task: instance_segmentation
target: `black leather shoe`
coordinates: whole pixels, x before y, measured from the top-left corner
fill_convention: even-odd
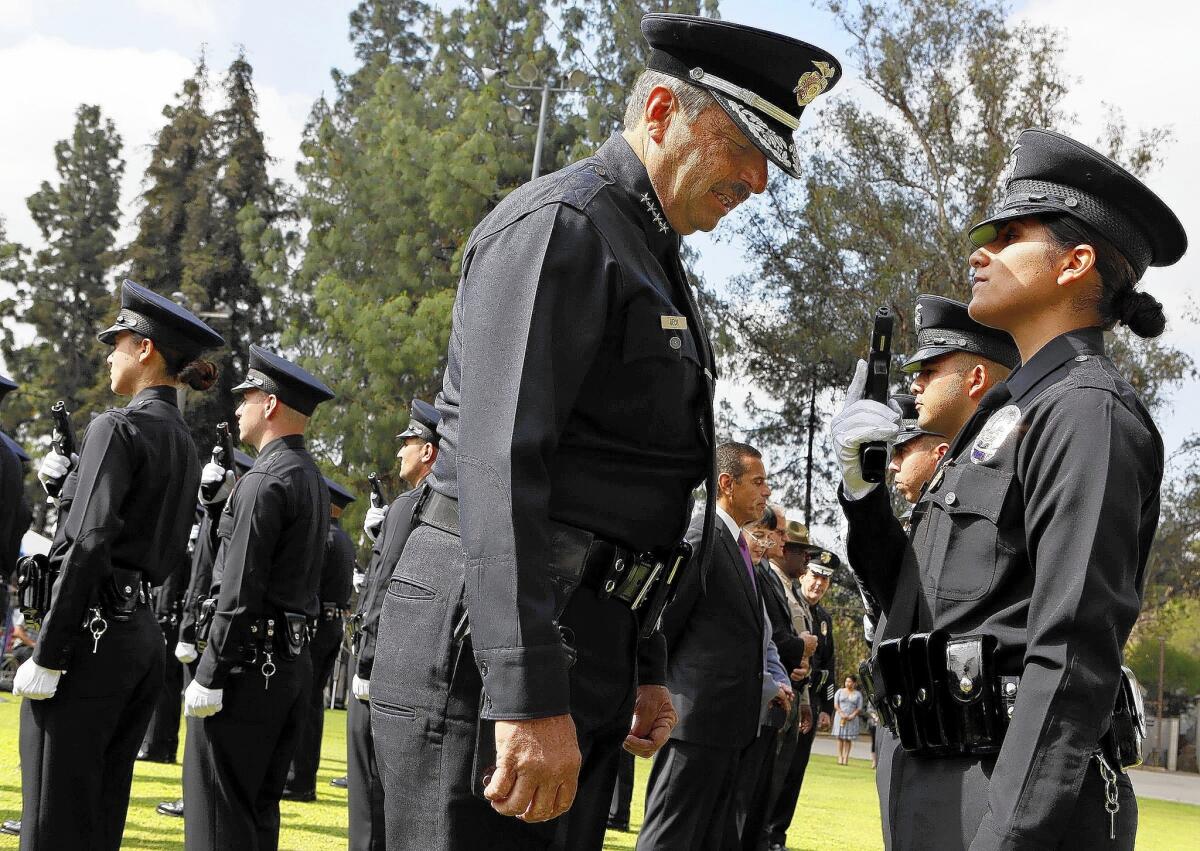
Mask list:
[[[160,754],[142,749],[137,754],[136,759],[140,761],[146,761],[167,764],[174,764],[176,761],[176,756],[169,754]]]
[[[156,807],[156,812],[163,815],[182,818],[184,815],[184,799],[179,799],[175,801],[165,802],[159,803]]]
[[[330,782],[331,786],[344,789],[348,788],[348,777],[343,776],[341,777],[332,779]]]
[[[314,802],[317,798],[315,789],[303,790],[295,790],[285,787],[281,796],[282,800],[286,800],[300,802]]]
[[[21,828],[21,819],[9,819],[4,821],[0,827],[0,834],[11,835],[19,835]]]

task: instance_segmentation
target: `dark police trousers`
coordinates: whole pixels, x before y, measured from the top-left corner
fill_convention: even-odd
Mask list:
[[[163,673],[163,685],[148,728],[141,746],[153,759],[173,761],[177,758],[179,739],[179,730],[182,707],[182,693],[184,686],[184,667],[174,656],[174,649],[178,641],[179,627],[177,623],[173,626],[160,624],[164,650],[165,663]]]
[[[247,665],[242,672],[231,674],[225,682],[221,711],[207,718],[188,718],[183,778],[185,803],[185,849],[194,851],[277,851],[280,822],[279,802],[305,717],[312,668],[307,646],[295,660],[282,660],[276,652],[277,671],[265,689],[260,665]]]
[[[349,695],[347,699],[347,785],[349,816],[349,851],[385,851],[384,791],[375,757],[369,704]]]
[[[891,851],[917,851],[925,849],[968,849],[986,812],[988,788],[995,757],[930,759],[915,757],[899,748],[898,740],[881,727],[877,787],[886,792],[890,780],[892,794],[882,798],[885,847]],[[1104,786],[1097,765],[1090,760],[1072,810],[1069,833],[1061,838],[1057,847],[1066,851],[1133,851],[1139,812],[1129,776],[1118,775],[1119,810],[1115,822],[1116,839],[1110,839],[1110,819],[1104,808],[1105,799]]]
[[[628,608],[613,600],[601,601],[588,589],[577,590],[560,621],[573,632],[578,656],[570,675],[572,713],[583,758],[576,801],[568,814],[547,822],[531,825],[499,814],[472,792],[472,771],[481,682],[468,638],[456,644],[452,636],[463,606],[464,565],[460,539],[428,526],[415,528],[388,585],[381,616],[372,680],[371,723],[380,773],[385,787],[387,851],[416,851],[562,849],[589,851],[601,848],[622,743],[629,730],[635,693],[636,624]]]
[[[780,748],[773,767],[769,795],[769,806],[765,828],[769,842],[783,844],[798,804],[799,796],[817,732],[819,713],[814,704],[812,725],[807,733],[800,733],[796,726],[781,735]]]
[[[81,633],[54,697],[43,700],[24,700],[21,708],[20,745],[23,803],[20,848],[28,851],[117,851],[121,846],[136,755],[149,722],[162,681],[164,660],[162,634],[150,608],[138,606],[129,622],[119,623],[111,620],[93,655],[91,635]]]
[[[303,792],[315,790],[319,764],[325,716],[324,686],[330,677],[341,646],[343,629],[341,617],[331,620],[320,620],[309,647],[312,663],[313,675],[306,715],[306,719],[287,780],[287,786],[294,791]]]

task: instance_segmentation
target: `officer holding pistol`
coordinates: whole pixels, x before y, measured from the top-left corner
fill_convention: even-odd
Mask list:
[[[163,682],[163,638],[149,605],[150,587],[161,584],[184,556],[200,471],[195,446],[176,402],[179,385],[202,391],[216,382],[216,366],[198,358],[203,351],[224,345],[223,339],[185,309],[131,281],[123,282],[120,311],[113,325],[100,333],[98,339],[114,348],[107,358],[112,392],[133,398],[127,407],[104,412],[91,421],[75,461],[56,455],[51,466],[70,468],[60,491],[60,517],[47,568],[58,570],[53,596],[32,658],[18,670],[13,692],[29,698],[22,704],[20,740],[23,799],[21,849],[120,848],[135,759]]]
[[[894,737],[882,735],[878,778],[885,837],[890,848],[1133,848],[1137,823],[1136,800],[1123,767],[1137,762],[1137,687],[1122,671],[1123,648],[1139,613],[1147,558],[1158,520],[1164,446],[1147,409],[1105,353],[1104,333],[1119,322],[1140,337],[1156,337],[1166,324],[1160,303],[1134,287],[1149,265],[1172,265],[1186,251],[1186,234],[1172,211],[1135,177],[1093,150],[1058,133],[1024,130],[1012,151],[1002,204],[994,216],[971,230],[972,319],[1009,333],[1020,351],[1021,366],[984,396],[915,505],[909,536],[892,516],[886,491],[862,481],[855,440],[835,427],[833,439],[844,472],[841,498],[853,538],[861,537],[858,566],[888,615],[869,667],[867,685]],[[895,429],[894,412],[869,401],[847,402],[879,435]]]
[[[402,443],[397,455],[400,460],[400,475],[407,488],[390,506],[370,508],[363,529],[375,544],[360,596],[358,610],[352,620],[355,655],[355,668],[352,684],[353,698],[347,705],[347,786],[349,812],[349,851],[385,851],[385,791],[375,756],[369,703],[379,619],[388,583],[412,529],[413,512],[421,493],[419,487],[431,471],[438,454],[437,428],[440,415],[434,406],[420,399],[411,401],[409,424],[396,438]]]
[[[233,391],[243,394],[237,412],[240,438],[258,451],[254,465],[234,486],[218,523],[219,545],[213,571],[213,616],[197,639],[206,641],[194,678],[185,692],[185,713],[190,716],[184,762],[185,846],[191,851],[238,848],[271,851],[278,846],[279,804],[289,765],[304,722],[312,674],[308,645],[308,621],[317,616],[319,579],[330,514],[329,489],[305,446],[304,433],[315,407],[335,394],[304,369],[265,349],[251,345],[247,376]]]

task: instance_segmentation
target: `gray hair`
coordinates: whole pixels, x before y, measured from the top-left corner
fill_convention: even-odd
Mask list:
[[[626,129],[636,127],[643,119],[645,105],[653,88],[660,86],[667,88],[674,94],[680,110],[690,124],[706,108],[716,104],[715,100],[707,90],[691,84],[685,81],[658,71],[646,70],[639,76],[628,99],[623,122]]]

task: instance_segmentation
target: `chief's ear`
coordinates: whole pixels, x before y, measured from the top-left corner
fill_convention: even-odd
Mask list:
[[[644,106],[643,118],[647,128],[647,133],[655,143],[661,144],[672,121],[678,110],[678,102],[673,92],[665,86],[659,86],[653,87]]]

